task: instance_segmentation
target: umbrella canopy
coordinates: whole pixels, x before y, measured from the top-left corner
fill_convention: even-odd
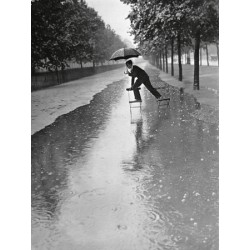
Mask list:
[[[139,52],[132,48],[122,48],[114,52],[109,60],[113,60],[128,59],[133,57],[137,57],[141,55]]]

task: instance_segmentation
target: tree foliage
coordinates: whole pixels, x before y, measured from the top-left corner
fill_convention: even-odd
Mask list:
[[[146,55],[157,56],[162,49],[176,40],[175,49],[177,48],[179,57],[184,47],[191,46],[196,45],[194,48],[196,57],[195,60],[194,84],[199,84],[199,71],[197,71],[197,64],[199,67],[199,54],[196,53],[199,49],[200,42],[208,43],[214,42],[218,43],[219,31],[219,13],[218,15],[219,5],[218,0],[151,0],[147,1],[139,0],[119,0],[131,6],[131,11],[128,17],[131,23],[131,32],[134,36],[139,48]],[[198,56],[198,65],[197,62],[197,54]],[[179,58],[179,66],[181,62]]]
[[[108,59],[114,50],[125,46],[120,37],[112,30],[110,26],[106,26],[104,22],[98,14],[93,8],[88,7],[85,1],[69,0],[33,0],[31,3],[31,60],[32,72],[36,69],[43,68],[50,70],[54,70],[63,69],[68,66],[68,62],[72,60],[81,64],[91,61],[97,62],[102,62]]]

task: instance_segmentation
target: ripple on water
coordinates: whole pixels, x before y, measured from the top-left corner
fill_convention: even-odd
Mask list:
[[[122,162],[121,166],[125,171],[130,172],[138,172],[140,174],[145,174],[150,171],[150,169],[149,165],[145,164],[142,164],[136,161],[126,161]]]
[[[136,195],[135,196],[137,201],[145,201],[146,199],[146,195],[142,193],[136,193]]]
[[[50,211],[48,210],[44,210],[40,209],[36,208],[38,209],[33,209],[32,214],[32,221],[33,225],[36,224],[45,224],[49,222],[53,219],[54,214]]]
[[[164,216],[160,211],[156,210],[155,210],[151,209],[153,210],[148,210],[147,213],[148,218],[151,222],[155,223],[155,222],[159,223],[163,223],[165,220]]]
[[[79,195],[78,193],[78,198],[81,198],[83,196],[92,196],[96,195],[101,196],[105,194],[103,191],[104,191],[104,188],[96,188],[91,190],[87,190],[83,192],[82,191]]]
[[[75,191],[69,190],[64,190],[64,191],[59,193],[60,199],[62,201],[64,201],[72,198],[77,195],[79,194]]]
[[[179,249],[176,243],[173,239],[173,236],[169,233],[167,228],[163,228],[163,227],[155,229],[157,228],[154,227],[145,231],[144,235],[145,239],[146,237],[152,245],[153,246],[147,249],[153,249],[164,250],[168,249],[175,250]]]

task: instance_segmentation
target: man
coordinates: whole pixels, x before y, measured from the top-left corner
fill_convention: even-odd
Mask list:
[[[133,64],[131,60],[126,61],[126,65],[128,69],[127,74],[132,77],[131,82],[131,88],[126,89],[129,90],[133,90],[134,92],[135,99],[138,101],[141,101],[141,98],[140,93],[138,87],[143,83],[148,90],[158,99],[161,97],[160,93],[153,87],[151,83],[148,75],[144,70],[137,66]],[[137,79],[134,83],[135,78],[137,78]]]

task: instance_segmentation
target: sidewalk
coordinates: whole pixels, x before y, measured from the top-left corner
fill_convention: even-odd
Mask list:
[[[57,117],[68,113],[81,106],[88,104],[91,100],[95,94],[101,91],[111,83],[119,80],[126,79],[126,77],[123,73],[123,68],[113,70],[91,76],[68,82],[63,84],[48,88],[36,91],[31,93],[31,133],[32,135],[55,121]]]

